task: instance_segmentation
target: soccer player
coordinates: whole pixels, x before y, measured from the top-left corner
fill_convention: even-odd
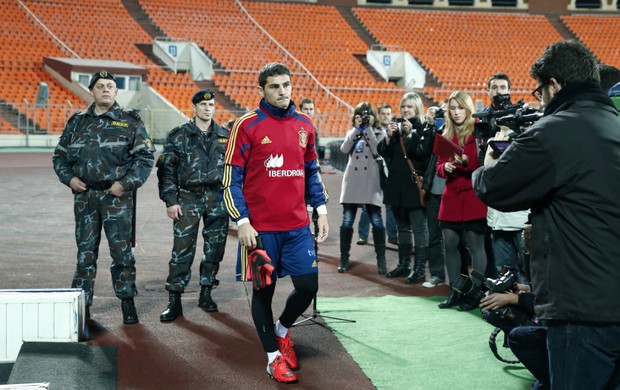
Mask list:
[[[310,305],[318,290],[318,270],[314,245],[306,204],[311,205],[318,214],[316,240],[321,243],[327,238],[329,229],[326,204],[328,196],[320,177],[316,151],[314,127],[309,117],[297,111],[291,96],[292,88],[290,71],[281,63],[268,63],[259,73],[259,90],[262,97],[258,108],[241,117],[235,122],[227,145],[223,185],[225,205],[232,219],[237,223],[241,259],[247,263],[247,253],[256,247],[258,234],[262,239],[265,250],[275,267],[270,284],[254,291],[252,298],[252,316],[259,338],[268,357],[267,373],[278,382],[288,383],[297,381],[297,375],[292,372],[298,365],[289,330],[297,319]],[[290,275],[294,287],[278,320],[275,325],[271,306],[277,278]]]

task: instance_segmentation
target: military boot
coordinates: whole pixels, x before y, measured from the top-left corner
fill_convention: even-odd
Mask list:
[[[412,244],[406,244],[398,243],[399,263],[396,268],[386,274],[386,277],[391,278],[408,275],[411,271],[410,266],[411,258],[411,254],[413,246]]]
[[[167,322],[172,321],[179,317],[183,317],[183,312],[181,300],[181,292],[169,292],[169,302],[166,309],[161,313],[160,318],[160,322]]]
[[[212,286],[202,286],[201,289],[198,306],[207,312],[217,312],[218,310],[217,304],[214,301],[211,296]]]
[[[353,233],[353,228],[340,227],[340,263],[338,268],[338,272],[342,273],[346,272],[349,262],[350,252]]]
[[[220,281],[216,277],[219,271],[220,264],[219,262],[215,263],[207,263],[205,259],[207,257],[203,255],[201,261],[201,268],[200,270],[201,278],[206,277],[212,286],[212,290],[219,286]]]
[[[123,317],[123,324],[134,324],[139,322],[133,298],[126,298],[122,300],[121,305]]]
[[[374,227],[372,231],[377,263],[378,274],[383,275],[387,273],[385,253],[386,247],[386,237],[385,228],[381,229],[376,229]]]
[[[415,247],[415,266],[411,273],[405,278],[405,283],[410,284],[420,283],[425,281],[426,274],[425,270],[427,258],[427,247]]]

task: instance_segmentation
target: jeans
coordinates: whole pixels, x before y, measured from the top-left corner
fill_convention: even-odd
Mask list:
[[[365,205],[362,209],[358,226],[358,234],[360,238],[369,238],[369,233],[370,221]],[[387,205],[385,206],[386,214],[386,226],[387,234],[388,238],[397,237],[397,233],[396,222],[392,210],[391,206]]]
[[[533,389],[550,389],[549,366],[547,348],[547,328],[542,326],[520,326],[513,329],[508,336],[508,343],[510,348],[513,353],[538,381],[538,385],[533,387]]]
[[[555,390],[602,389],[620,389],[620,324],[578,324],[561,321],[550,321],[547,325],[548,330],[547,345],[549,356],[551,384],[551,388]]]
[[[360,205],[355,204],[343,203],[343,214],[342,223],[341,227],[348,228],[353,228],[355,218],[358,206]],[[378,206],[370,204],[366,204],[364,207],[367,211],[369,215],[370,222],[375,229],[383,229],[384,227],[381,212],[381,208]]]
[[[524,258],[524,250],[521,241],[521,230],[517,231],[492,230],[493,251],[495,260],[495,263],[498,273],[501,272],[503,266],[509,267],[513,269],[516,276],[519,278],[520,268]]]

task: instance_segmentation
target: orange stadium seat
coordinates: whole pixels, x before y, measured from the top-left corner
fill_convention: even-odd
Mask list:
[[[327,128],[320,131],[327,136],[342,136],[350,125],[350,107],[369,100],[376,105],[387,102],[395,106],[405,90],[391,82],[376,79],[358,59],[367,53],[368,45],[349,24],[336,6],[320,4],[217,0],[137,0],[150,19],[167,37],[192,40],[203,48],[219,65],[212,80],[218,90],[240,108],[241,112],[229,112],[218,99],[218,121],[223,122],[257,105],[257,72],[265,63],[276,60],[285,63],[294,75],[294,101],[308,96],[313,98]],[[529,99],[534,83],[528,76],[529,66],[547,44],[563,38],[545,16],[520,13],[442,12],[400,8],[356,7],[352,8],[353,14],[376,42],[386,47],[398,47],[410,53],[429,73],[431,82],[423,91],[432,101],[439,102],[456,89],[463,89],[486,105],[486,80],[493,72],[504,71],[511,76],[513,100]],[[176,74],[152,62],[136,45],[152,43],[152,39],[131,16],[120,0],[85,2],[81,0],[22,0],[24,4],[54,36],[48,33],[16,2],[0,2],[0,21],[9,26],[0,31],[0,98],[16,107],[25,100],[32,104],[35,100],[39,81],[50,85],[50,108],[70,101],[75,108],[86,104],[59,84],[43,69],[42,62],[45,56],[70,57],[60,43],[70,47],[79,57],[123,61],[148,67],[147,81],[177,108],[186,112],[192,109],[189,98],[199,86],[187,73]],[[619,64],[617,28],[620,16],[562,16],[565,25],[605,63]],[[49,113],[37,112],[35,120],[39,128],[52,132],[60,132],[68,114],[65,110],[53,108]],[[102,12],[109,16],[110,28],[104,30],[94,29]],[[0,130],[8,128],[3,121]]]

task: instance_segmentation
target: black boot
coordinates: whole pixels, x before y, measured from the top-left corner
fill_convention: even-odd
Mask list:
[[[415,247],[415,267],[409,275],[405,279],[405,283],[410,284],[420,283],[425,281],[426,273],[425,269],[426,265],[427,257],[427,247]]]
[[[386,249],[386,237],[385,228],[381,229],[376,229],[374,227],[372,231],[374,243],[376,256],[377,260],[377,267],[379,275],[384,275],[387,273],[385,253]]]
[[[160,322],[167,322],[172,321],[179,317],[183,317],[183,312],[181,300],[181,292],[169,292],[169,302],[166,309],[161,313],[160,318]]]
[[[350,251],[353,233],[353,228],[340,227],[340,263],[338,268],[338,272],[342,273],[346,272],[349,262]]]
[[[123,317],[123,324],[134,324],[139,322],[137,313],[135,307],[133,298],[126,298],[122,300],[121,306]]]
[[[411,271],[410,269],[411,255],[413,244],[400,244],[400,242],[398,246],[399,258],[399,263],[395,269],[387,273],[385,277],[392,278],[408,275]]]
[[[207,312],[217,312],[218,310],[217,304],[214,301],[211,296],[212,286],[202,286],[201,289],[198,306]]]
[[[452,307],[458,305],[460,300],[460,293],[451,287],[447,299],[440,303],[438,306],[441,309]]]

